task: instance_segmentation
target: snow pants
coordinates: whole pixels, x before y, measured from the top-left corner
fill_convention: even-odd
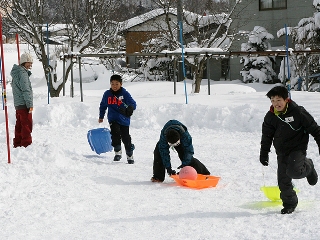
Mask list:
[[[159,143],[157,143],[157,144],[154,151],[153,173],[153,177],[161,181],[164,181],[165,177],[165,169],[159,150]],[[197,159],[193,157],[192,157],[191,161],[189,165],[190,166],[194,168],[196,170],[198,174],[209,175],[210,175],[210,173],[203,163],[202,163]],[[179,147],[178,145],[175,149],[178,153],[180,160],[184,159],[183,158],[184,149],[183,148],[180,143]]]
[[[15,132],[15,136],[13,140],[13,146],[14,148],[24,146],[22,147],[26,147],[32,143],[32,139],[31,135],[32,131],[32,114],[31,112],[30,114],[28,109],[20,109],[16,110],[16,117]]]
[[[111,122],[113,123],[110,123],[110,129],[111,135],[112,145],[114,148],[115,149],[113,150],[117,152],[121,150],[121,141],[122,141],[125,147],[127,153],[131,152],[134,150],[132,148],[131,137],[129,133],[129,126],[127,126],[121,125],[115,122]]]
[[[298,199],[296,193],[293,189],[292,179],[299,179],[304,178],[311,173],[313,167],[309,160],[306,156],[306,151],[296,151],[292,152],[288,155],[277,155],[278,168],[277,173],[278,183],[280,191],[280,196],[283,202],[283,207],[287,208],[296,207],[298,203]]]

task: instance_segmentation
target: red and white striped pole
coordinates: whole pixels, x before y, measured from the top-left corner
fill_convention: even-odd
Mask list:
[[[7,105],[6,90],[6,81],[5,77],[4,58],[3,44],[2,35],[2,17],[0,12],[0,37],[1,55],[2,73],[3,88],[4,102],[5,119],[6,123],[6,129],[7,147],[8,159],[8,163],[11,163],[10,156],[10,143],[9,136],[8,117]]]

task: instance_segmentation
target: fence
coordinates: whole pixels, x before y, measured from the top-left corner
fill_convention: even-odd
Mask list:
[[[120,52],[111,52],[109,53],[85,54],[78,53],[80,54],[72,53],[74,54],[64,54],[62,57],[63,60],[68,59],[75,59],[79,64],[80,81],[81,95],[81,102],[83,99],[82,94],[81,63],[81,58],[91,57],[104,58],[116,58],[123,57],[130,58],[128,57],[143,58],[147,58],[172,57],[174,60],[175,67],[181,58],[181,52],[173,52],[151,53],[131,53],[131,54]],[[208,49],[202,52],[200,48],[200,51],[192,52],[184,52],[185,57],[192,56],[206,56],[207,60],[216,58],[221,59],[229,59],[237,57],[241,57],[245,56],[249,57],[270,56],[281,57],[285,58],[287,56],[287,52],[285,50],[273,51],[249,52],[233,51],[224,52],[208,51]],[[290,56],[305,56],[308,63],[308,57],[312,55],[320,55],[320,50],[301,50],[299,51],[290,51]],[[207,72],[208,86],[208,93],[210,96],[210,72]],[[178,76],[180,74],[175,68],[174,72],[174,85]],[[306,64],[307,71],[305,76],[307,85],[308,86],[309,77],[308,72],[308,64]],[[231,71],[231,67],[229,64],[229,74]],[[282,81],[285,82],[285,75]],[[176,89],[175,84],[173,88]]]

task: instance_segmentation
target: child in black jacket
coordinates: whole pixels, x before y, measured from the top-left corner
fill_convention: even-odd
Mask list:
[[[278,167],[277,174],[279,188],[281,192],[280,196],[283,202],[283,208],[280,214],[289,214],[294,211],[298,203],[298,199],[295,191],[293,190],[292,179],[300,179],[306,177],[309,185],[315,185],[319,179],[312,160],[306,157],[306,153],[309,140],[309,133],[313,136],[320,148],[320,128],[311,115],[306,111],[304,107],[298,105],[288,97],[288,90],[283,86],[276,86],[270,90],[267,94],[271,101],[272,105],[265,117],[262,126],[262,133],[260,155],[260,161],[264,166],[268,166],[269,157],[268,154],[273,143],[277,156]]]

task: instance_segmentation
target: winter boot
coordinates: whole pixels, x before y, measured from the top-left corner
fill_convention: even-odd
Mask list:
[[[132,156],[128,156],[127,154],[127,158],[128,164],[134,164],[133,154]]]
[[[130,149],[126,150],[126,152],[128,164],[134,164],[133,154],[133,150],[135,149],[134,143],[133,145],[132,143]]]
[[[160,182],[158,183],[162,182],[164,182],[155,177],[152,177],[151,180],[153,182]]]
[[[122,157],[122,153],[121,146],[118,146],[114,147],[115,156],[114,157],[114,161],[120,161],[120,160]]]
[[[120,161],[120,160],[122,157],[122,151],[121,150],[117,152],[115,152],[114,161]]]
[[[314,167],[314,165],[311,159],[308,159],[310,163],[310,166],[312,170],[311,171],[307,177],[307,180],[309,184],[313,186],[314,184],[315,186],[318,180],[318,176],[316,171]]]
[[[294,212],[295,208],[291,207],[287,208],[285,207],[281,210],[281,214],[290,214]]]

